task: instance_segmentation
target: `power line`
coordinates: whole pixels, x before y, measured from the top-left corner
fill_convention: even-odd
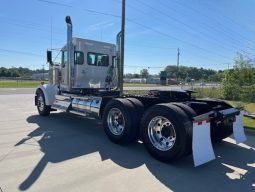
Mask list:
[[[127,42],[127,45],[126,46],[138,47],[142,47],[150,49],[157,49],[172,50],[176,49],[177,48],[169,47],[163,47],[153,46],[146,44],[148,45],[136,44],[135,44]],[[27,29],[32,29],[33,31],[33,29],[37,31],[42,31],[49,32],[48,30],[44,30],[44,28],[35,28],[28,25],[27,26],[25,25],[20,25],[13,23],[6,23],[12,25],[19,27],[23,27]],[[57,39],[52,37],[50,38],[51,40],[51,45],[53,40],[56,42],[60,43],[64,43],[65,40]],[[20,35],[16,33],[15,35]],[[62,33],[60,34],[65,34],[63,33]],[[33,37],[38,37],[36,36],[35,36]],[[40,39],[42,39],[41,37]],[[60,47],[59,49],[61,49]],[[52,48],[51,50],[53,50]]]
[[[221,14],[223,13],[218,10],[217,11],[219,14],[220,12],[220,15],[233,23],[234,23],[242,28],[242,29],[245,28],[247,29],[247,27],[243,25],[242,25],[239,23],[238,23],[229,17],[225,15]],[[235,31],[233,32],[235,32],[241,36],[242,38],[247,40],[247,42],[250,42],[250,39],[247,39],[246,37],[239,33]],[[207,8],[210,7],[208,8],[210,9],[214,12],[215,12],[215,8],[214,11],[211,6],[209,6],[207,7],[205,8],[209,9]]]
[[[90,9],[85,8],[81,8],[75,7],[71,5],[57,2],[53,1],[43,0],[36,0],[38,1],[50,4],[59,5],[57,6],[62,6],[70,8],[74,8],[82,10],[86,12],[94,13],[103,15],[108,16],[114,17],[117,18],[121,18],[121,16],[119,15],[117,15],[109,13],[102,12]]]
[[[180,20],[175,18],[168,14],[167,14],[161,10],[157,9],[154,7],[139,0],[135,0],[139,3],[147,7],[148,7],[153,10],[159,14],[160,14],[176,22],[181,24],[186,27],[197,33],[199,33],[208,37],[208,33],[204,33],[200,31],[199,32],[191,26],[185,23]],[[221,42],[218,41],[218,39],[211,36],[211,37],[213,40],[213,41],[218,43],[219,45],[225,49],[226,47],[229,48],[228,46],[224,46]],[[240,49],[240,47],[235,45],[236,44],[230,43],[232,44],[238,49]],[[232,40],[234,40],[233,38]],[[227,42],[229,43],[231,42]]]
[[[177,48],[169,47],[164,47],[152,46],[148,44],[147,45],[143,44],[144,45],[140,44],[135,44],[127,42],[127,45],[126,46],[138,47],[142,47],[150,49],[161,49],[170,50],[174,50]],[[38,31],[42,31],[49,32],[48,30],[44,30],[44,28],[34,28],[28,25],[26,26],[25,24],[21,25],[20,25],[13,23],[6,23],[12,25],[19,27],[23,27],[27,29],[36,29]],[[54,39],[54,41],[59,43],[63,43],[66,41],[64,40],[53,38],[51,38],[52,42]],[[59,50],[62,48],[57,48],[57,50]],[[16,35],[20,35],[18,34],[16,33]],[[52,49],[50,50],[54,50],[56,49]],[[62,33],[60,34],[65,34],[63,33]],[[37,37],[36,35],[35,37]],[[41,37],[40,39],[42,39]]]
[[[209,53],[212,53],[226,59],[230,59],[225,56],[217,53],[218,52],[211,51],[202,47],[199,46],[187,41],[183,40],[171,35],[169,35],[153,28],[140,23],[128,18],[126,18],[127,21],[131,23],[135,24],[146,29],[148,29],[156,33],[171,39],[174,39],[178,41],[191,46]],[[87,12],[92,12],[98,14],[115,17],[117,18],[121,18],[121,16],[103,12],[96,11],[89,9],[80,9]],[[53,4],[67,7],[71,8],[75,8],[73,6],[66,4],[56,2],[52,1],[44,0],[36,0],[39,1],[44,2],[49,4]]]
[[[147,13],[146,13],[142,10],[135,7],[129,4],[128,5],[128,6],[138,11],[140,12],[138,13],[143,13],[147,15]],[[252,54],[246,51],[241,50],[243,53],[248,54]],[[208,61],[208,58],[205,59]],[[119,0],[115,0],[118,1],[119,3]],[[231,60],[232,60],[232,59],[231,58]],[[221,64],[220,63],[220,65],[221,65]]]
[[[142,4],[143,4],[148,7],[154,10],[155,12],[156,10],[159,14],[163,14],[165,15],[176,22],[181,24],[188,28],[197,33],[196,29],[195,31],[194,28],[189,25],[188,25],[181,21],[172,17],[169,15],[164,14],[162,11],[158,10],[153,7],[149,6],[149,5],[144,3],[140,1],[137,1]],[[141,9],[136,8],[138,7],[132,6],[134,5],[127,4],[127,6],[138,11],[140,13],[142,13],[147,16],[149,15]],[[224,49],[227,47],[223,47],[222,43],[217,40],[219,39],[212,38],[220,44],[220,46],[224,48]],[[156,19],[158,21],[159,19],[154,16],[150,15],[150,17],[152,17]],[[122,0],[115,0],[119,2]],[[167,22],[163,21],[161,21],[165,23]],[[205,35],[208,36],[208,34]],[[228,46],[227,48],[229,48]],[[238,48],[239,50],[239,47]]]
[[[125,67],[130,68],[148,68],[157,69],[166,68],[164,67],[152,67],[144,66],[130,65],[125,65]]]
[[[201,50],[205,52],[212,53],[221,57],[229,60],[230,58],[227,57],[223,55],[216,53],[218,52],[211,51],[202,47],[199,46],[187,41],[180,39],[176,37],[162,32],[158,30],[151,27],[149,27],[143,24],[137,22],[131,19],[128,19],[127,17],[127,21],[128,21],[142,27],[146,29],[148,29],[152,31],[168,38],[177,40],[178,41],[191,46]]]
[[[157,30],[153,30],[155,29],[151,30],[153,29],[137,22],[132,21],[134,20],[128,19],[129,22],[133,23],[148,29],[155,32],[167,37],[171,38],[175,38],[176,37],[172,37],[168,35]],[[102,14],[102,13],[97,11],[93,11],[93,13]],[[103,15],[107,15],[110,16],[113,14],[107,14],[103,13]],[[205,50],[203,47],[202,49],[207,52],[212,52],[208,50]],[[184,44],[183,40],[179,40],[178,38],[178,41],[182,41]],[[196,48],[201,49],[201,47],[198,48],[195,44]],[[186,42],[184,43],[189,44],[189,41],[188,43]],[[190,45],[193,46],[194,48],[194,45]],[[120,17],[118,16],[117,16],[118,18]],[[224,58],[226,58],[225,55]],[[42,1],[44,0],[39,0]]]
[[[44,56],[39,54],[28,52],[19,51],[15,50],[6,49],[0,48],[0,51],[5,52],[18,54],[31,56],[40,57],[44,57]]]
[[[193,30],[193,27],[192,27],[188,25],[187,25],[179,20],[176,19],[168,15],[165,16],[167,16],[176,21],[177,22],[178,22],[184,25],[190,29],[191,29],[196,32],[198,31]],[[136,10],[140,13],[142,13],[146,15],[149,15],[142,10],[137,8],[136,7],[129,4],[126,6],[128,6]],[[166,15],[163,12],[154,8],[155,7],[152,7],[149,5],[137,0],[139,2],[142,4],[143,4],[156,11],[161,14],[162,14]],[[218,39],[213,38],[215,43],[215,40],[222,48],[226,49],[227,48],[225,47],[230,48],[226,46],[224,47],[221,42],[218,41]],[[242,52],[247,53],[248,53],[248,52],[241,50]],[[238,49],[239,49],[239,47],[235,47]],[[152,16],[150,15],[150,17],[154,17]],[[119,0],[115,0],[118,1],[119,3]],[[155,15],[154,18],[156,18]],[[207,34],[206,34],[207,36],[209,35]]]
[[[203,13],[199,10],[187,5],[188,4],[184,4],[179,1],[175,0],[172,1],[174,1],[182,7],[186,7],[187,9],[192,11],[197,14],[199,14],[209,19],[210,20],[215,20],[217,22],[217,26],[215,29],[214,25],[213,28],[217,31],[221,31],[227,35],[227,36],[233,40],[233,38],[228,35],[231,35],[230,31],[227,31],[223,28],[221,29],[223,30],[218,30],[220,29],[218,25],[222,26],[222,27],[226,27],[225,25],[221,24],[221,22],[215,18],[214,17],[210,17],[206,14]],[[248,42],[249,43],[250,43],[250,39],[248,39],[239,33],[238,34],[238,35]],[[161,2],[162,6],[163,4],[165,8],[166,6],[167,8],[175,11],[174,9],[166,4]],[[205,23],[203,22],[204,25],[209,27],[210,30],[213,27],[211,26],[209,26],[208,23]],[[236,39],[240,42],[238,43],[243,43],[243,41],[239,39]],[[205,8],[208,9],[208,7]],[[233,31],[232,28],[231,31]],[[234,32],[236,33],[235,30]]]
[[[170,47],[163,47],[153,46],[153,47],[150,45],[145,45],[133,44],[129,44],[127,41],[126,46],[135,47],[141,47],[149,49],[154,49],[169,50],[176,50],[176,48]]]

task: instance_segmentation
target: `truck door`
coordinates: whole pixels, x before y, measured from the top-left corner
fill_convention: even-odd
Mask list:
[[[110,62],[109,59],[110,59],[108,54],[97,53],[93,52],[88,52],[87,55],[87,63],[88,67],[87,70],[88,86],[91,88],[105,88],[105,80],[107,75],[108,67]]]

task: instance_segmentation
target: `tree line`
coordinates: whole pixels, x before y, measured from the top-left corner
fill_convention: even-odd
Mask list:
[[[198,68],[194,67],[180,66],[178,67],[174,65],[168,65],[164,70],[165,74],[168,79],[177,79],[180,81],[185,82],[189,82],[193,79],[197,81],[212,82],[220,82],[223,80],[224,76],[224,71],[220,70],[218,71],[210,69]],[[137,73],[131,74],[133,73],[128,73],[124,75],[124,78],[146,78],[153,76],[150,74],[149,73],[148,69],[142,69],[139,74]],[[160,74],[157,74],[152,77],[160,77]]]
[[[37,73],[42,73],[44,72],[45,73],[49,71],[47,70],[40,69],[32,70],[28,68],[18,67],[19,68],[15,67],[10,68],[0,67],[0,77],[16,77],[27,78],[31,78],[32,74]]]
[[[195,81],[214,82],[221,82],[223,77],[224,77],[224,71],[220,70],[218,71],[210,69],[198,68],[194,67],[180,66],[179,67],[172,65],[168,65],[165,69],[164,71],[166,72],[167,78],[173,79],[177,79],[180,81],[186,82],[190,82],[193,78]]]

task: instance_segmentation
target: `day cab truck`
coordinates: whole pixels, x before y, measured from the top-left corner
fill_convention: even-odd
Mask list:
[[[66,18],[67,28],[67,43],[61,50],[62,59],[60,64],[52,63],[52,51],[47,51],[47,60],[49,64],[49,84],[40,85],[36,90],[35,101],[38,111],[41,116],[48,116],[51,111],[60,111],[88,117],[94,117],[95,121],[102,120],[103,129],[108,138],[116,144],[125,145],[138,140],[142,141],[145,147],[152,156],[161,161],[166,162],[174,161],[192,153],[195,165],[198,166],[215,158],[212,143],[219,141],[230,136],[234,130],[234,135],[238,142],[244,141],[245,137],[242,124],[242,112],[222,100],[210,99],[195,99],[192,95],[193,92],[189,90],[152,90],[146,95],[139,95],[123,94],[123,67],[122,58],[124,54],[121,47],[124,36],[121,31],[117,36],[117,41],[116,45],[114,44],[91,40],[72,37],[72,23],[71,19],[68,15]]]

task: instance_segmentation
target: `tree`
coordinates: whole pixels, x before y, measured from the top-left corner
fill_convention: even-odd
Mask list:
[[[133,78],[140,78],[140,75],[135,73],[134,75],[133,73]]]
[[[27,78],[31,78],[32,74],[36,73],[40,73],[44,72],[46,73],[49,71],[47,70],[38,69],[36,70],[32,70],[28,68],[24,68],[20,67],[18,68],[14,67],[10,68],[0,67],[0,77],[18,77]]]
[[[255,99],[254,95],[255,91],[255,89],[253,85],[255,84],[255,69],[251,67],[253,66],[253,64],[251,59],[241,54],[239,52],[234,60],[234,68],[229,70],[225,71],[225,78],[223,82],[223,95],[225,99],[236,100],[250,101],[254,101]]]
[[[140,74],[142,78],[146,78],[147,79],[149,75],[148,69],[142,69],[140,72]]]
[[[215,77],[217,77],[217,71],[210,69],[199,68],[183,66],[179,66],[179,73],[176,65],[168,65],[165,69],[165,70],[167,74],[167,78],[174,79],[178,78],[177,77],[177,73],[180,80],[192,79],[199,80],[209,81],[210,80],[218,80],[220,79]]]

